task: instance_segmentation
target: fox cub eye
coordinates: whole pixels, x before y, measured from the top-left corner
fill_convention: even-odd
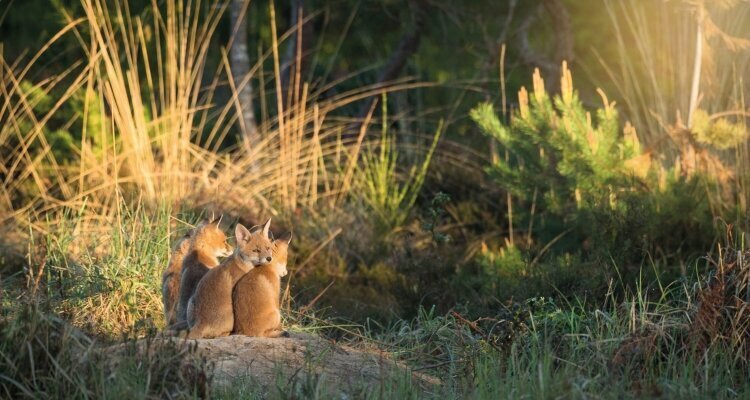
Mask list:
[[[258,253],[259,253],[260,250],[257,248],[253,250],[253,252]]]

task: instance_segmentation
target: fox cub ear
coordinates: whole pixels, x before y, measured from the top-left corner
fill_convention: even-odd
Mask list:
[[[211,215],[209,216],[207,215],[202,218],[201,223],[203,225],[208,225],[216,223],[215,211],[211,211]]]
[[[254,234],[261,231],[262,229],[263,234],[265,237],[269,237],[269,231],[271,219],[270,217],[266,223],[262,225],[258,225],[254,226],[250,229],[250,233]]]
[[[271,222],[271,218],[269,218],[267,222],[264,224],[263,229],[263,233],[265,237],[270,237],[269,235],[269,231]]]
[[[246,229],[242,224],[238,223],[236,226],[235,231],[235,239],[238,245],[242,243],[246,243],[250,241],[251,232]]]
[[[283,242],[287,244],[288,244],[291,242],[292,236],[292,232],[286,232],[276,239],[275,240],[274,242]]]

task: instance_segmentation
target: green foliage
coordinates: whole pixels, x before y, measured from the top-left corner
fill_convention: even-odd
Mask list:
[[[460,269],[454,286],[460,297],[472,302],[476,316],[491,309],[499,302],[511,299],[518,301],[539,296],[557,295],[561,293],[567,296],[582,296],[597,295],[606,291],[609,280],[617,278],[615,269],[606,263],[585,260],[581,255],[566,253],[547,257],[544,261],[529,259],[527,252],[514,245],[509,245],[499,248],[483,248],[475,257],[472,264]]]
[[[427,209],[428,218],[423,224],[422,228],[430,233],[434,242],[438,244],[446,243],[450,241],[452,237],[448,234],[442,233],[438,230],[439,221],[446,215],[445,205],[450,202],[450,196],[447,194],[439,191],[432,199],[428,208]]]
[[[99,334],[113,336],[135,329],[153,328],[163,321],[160,295],[161,275],[169,255],[169,213],[163,208],[152,214],[140,208],[132,210],[123,206],[120,211],[122,216],[120,226],[104,232],[109,241],[104,242],[92,240],[98,233],[74,234],[86,212],[84,208],[77,210],[63,209],[55,230],[42,237],[45,265],[43,287],[52,303],[55,311],[65,316],[77,326]]]
[[[684,178],[680,172],[654,165],[631,128],[621,129],[617,108],[604,97],[604,105],[591,111],[573,90],[569,72],[564,68],[560,96],[547,94],[539,75],[534,76],[534,93],[521,92],[518,113],[505,123],[486,102],[470,112],[474,123],[500,148],[499,157],[487,169],[490,185],[471,168],[451,191],[429,181],[444,171],[435,168],[428,174],[443,127],[437,128],[424,160],[405,166],[407,144],[399,132],[428,132],[426,112],[436,105],[457,104],[448,121],[481,94],[444,87],[394,92],[399,114],[420,116],[388,121],[387,98],[383,98],[381,139],[366,143],[355,174],[352,194],[337,210],[302,207],[280,212],[295,231],[294,250],[301,265],[290,277],[291,303],[306,304],[305,313],[322,307],[345,319],[366,322],[360,333],[412,365],[441,377],[445,383],[435,397],[496,398],[506,396],[537,398],[607,396],[723,397],[747,395],[747,366],[734,357],[737,348],[714,346],[698,359],[680,346],[698,299],[688,284],[670,292],[647,290],[629,299],[629,289],[651,279],[685,274],[683,265],[712,245],[716,230],[711,218],[718,206],[708,202],[704,191],[716,182],[705,177]],[[44,265],[40,295],[50,302],[48,315],[17,308],[17,292],[1,298],[0,385],[8,397],[47,392],[50,397],[190,397],[200,391],[193,378],[182,375],[168,349],[158,359],[140,358],[128,349],[117,367],[88,356],[91,339],[67,323],[108,338],[130,331],[148,332],[162,323],[158,279],[169,254],[170,210],[120,207],[119,193],[97,199],[107,204],[94,213],[60,207],[62,216],[28,223],[46,234],[30,238],[28,249],[43,248],[41,258],[29,250],[27,270]],[[24,147],[21,135],[40,135],[28,148],[29,159],[41,159],[39,171],[52,170],[47,163],[71,164],[91,154],[101,157],[106,140],[121,140],[107,114],[118,114],[99,98],[101,88],[79,89],[54,111],[71,78],[59,72],[87,65],[97,77],[96,62],[73,64],[85,58],[76,42],[88,36],[86,23],[61,39],[65,45],[48,52],[20,80],[20,93],[34,113],[21,118],[1,151]],[[310,72],[303,85],[316,109],[345,93],[367,93],[362,83],[372,83],[380,71],[373,59],[387,60],[414,19],[413,10],[394,0],[382,2],[352,2],[350,8],[311,3],[304,13],[312,17],[318,49],[302,48]],[[444,8],[431,3],[417,54],[406,62],[406,73],[437,82],[494,75],[496,49],[463,39],[481,37],[494,44],[500,24],[515,32],[517,23],[495,24],[511,10],[504,2],[479,1]],[[0,26],[0,32],[12,32],[14,40],[0,44],[11,64],[23,66],[21,52],[41,47],[47,28],[64,22],[42,1],[26,1],[3,15],[11,24]],[[747,135],[740,119],[716,118],[698,109],[692,129],[698,142],[718,149],[740,148]],[[260,92],[261,123],[274,124],[276,82],[286,90],[287,59],[278,82],[267,79],[267,58],[249,81]],[[251,58],[269,51],[271,40],[267,0],[249,4]],[[143,149],[164,129],[157,116],[166,98],[143,87],[143,118],[148,136]],[[280,382],[278,397],[322,398],[324,379],[316,376],[304,381]],[[409,381],[388,379],[372,397],[407,398],[419,396]],[[287,123],[305,132],[313,125],[357,114],[358,100],[319,120]],[[615,362],[626,343],[642,334],[658,345]],[[205,144],[217,118],[212,110],[205,125],[185,125],[185,132]],[[674,107],[650,104],[636,89],[637,113],[674,114]],[[229,99],[206,80],[200,90],[217,110]],[[143,54],[161,55],[159,37],[144,27]],[[605,290],[618,292],[604,305],[572,306],[575,297],[600,299]],[[133,18],[151,19],[147,0],[128,2]],[[219,37],[204,58],[217,62],[228,37]],[[288,28],[289,3],[277,4],[280,31]],[[658,79],[657,95],[674,96],[669,79]],[[518,21],[537,8],[535,3],[518,2]],[[575,37],[602,41],[606,33],[575,31]],[[531,47],[545,48],[547,31],[536,33]],[[118,160],[89,164],[87,168],[119,168]],[[422,225],[408,220],[421,200]],[[450,135],[462,135],[468,130],[460,123],[451,125]],[[140,97],[124,95],[121,104],[141,105]],[[509,46],[505,65],[514,64],[517,50]],[[20,195],[11,209],[26,209],[27,199]],[[504,85],[518,87],[520,74],[512,74]],[[81,15],[79,4],[69,6],[67,15]],[[110,226],[86,231],[100,221],[114,222]],[[83,169],[69,179],[83,179],[90,172]],[[591,21],[588,10],[572,21]],[[312,181],[311,189],[338,180]],[[188,174],[204,174],[201,166],[192,166]],[[211,201],[214,192],[205,191],[200,201]],[[646,68],[633,76],[644,77],[655,72]],[[459,50],[470,57],[443,57]],[[267,179],[270,191],[278,189],[275,179]],[[636,62],[621,57],[627,71]],[[461,144],[477,145],[468,134]],[[232,162],[242,151],[225,153]],[[141,193],[130,191],[123,196],[136,199]],[[38,180],[61,179],[44,173]],[[653,153],[658,163],[669,155]],[[225,17],[219,31],[229,32]],[[398,320],[416,312],[414,321]],[[127,191],[128,181],[113,186]],[[367,71],[353,78],[354,71],[366,67]],[[129,69],[137,77],[147,70]],[[38,156],[53,153],[52,162]],[[661,129],[644,132],[653,138]],[[0,175],[5,183],[16,177]],[[582,9],[566,1],[570,10]]]
[[[20,92],[24,98],[17,101],[26,102],[37,119],[50,119],[46,124],[39,125],[34,118],[22,118],[16,122],[21,125],[15,129],[25,135],[35,134],[45,137],[57,163],[64,164],[77,160],[76,154],[80,151],[79,147],[84,137],[89,150],[98,156],[102,151],[103,137],[108,131],[108,118],[105,113],[99,95],[94,92],[87,92],[85,87],[78,90],[71,95],[69,100],[60,105],[56,105],[55,101],[61,97],[60,89],[48,90],[40,85],[35,85],[25,79],[20,84]],[[40,141],[29,141],[33,144],[29,150],[34,154],[38,154],[44,150]]]
[[[497,186],[511,194],[514,227],[518,228],[516,243],[508,243],[504,249],[483,251],[477,259],[479,277],[465,276],[467,287],[481,286],[480,292],[497,295],[504,298],[522,293],[542,295],[562,291],[567,294],[601,293],[609,279],[622,279],[627,286],[637,278],[643,262],[655,263],[650,278],[666,274],[674,278],[685,258],[695,257],[704,252],[718,234],[712,223],[712,212],[705,195],[705,177],[686,178],[651,163],[649,155],[642,154],[636,134],[629,125],[621,131],[616,111],[603,94],[604,106],[591,112],[586,110],[573,89],[569,72],[563,68],[562,93],[552,97],[543,89],[543,82],[537,72],[534,78],[534,92],[530,95],[523,88],[519,95],[520,108],[507,125],[502,123],[489,104],[479,104],[470,115],[484,133],[498,143],[502,155],[486,170]]]
[[[583,243],[575,238],[584,227],[589,232],[597,231],[591,226],[585,227],[587,210],[607,210],[616,213],[628,207],[620,199],[629,192],[637,189],[636,177],[626,163],[639,155],[637,139],[624,137],[620,133],[616,110],[605,101],[604,107],[596,110],[594,120],[584,108],[570,84],[562,95],[551,98],[544,90],[541,78],[536,75],[534,94],[530,98],[524,89],[520,95],[520,112],[513,117],[509,125],[502,124],[489,104],[481,104],[471,111],[471,116],[484,133],[498,142],[508,157],[499,157],[488,169],[489,174],[497,184],[512,194],[513,201],[521,206],[514,217],[519,227],[529,226],[533,231],[527,234],[541,246],[558,243],[558,247],[573,251]]]
[[[538,297],[519,303],[510,303],[497,314],[469,320],[454,311],[445,315],[423,309],[413,321],[399,321],[374,339],[393,348],[401,358],[419,365],[429,365],[444,382],[437,397],[486,399],[505,398],[509,394],[522,398],[640,398],[644,397],[729,398],[746,397],[750,390],[746,376],[749,367],[744,342],[718,339],[746,335],[746,325],[724,325],[720,334],[709,339],[710,346],[703,351],[694,351],[695,326],[713,329],[717,327],[695,323],[695,316],[701,306],[702,291],[700,282],[683,281],[662,289],[645,288],[641,283],[638,290],[627,294],[621,302],[610,296],[592,305],[581,299]],[[729,306],[717,313],[723,315],[736,307]]]
[[[377,145],[378,151],[369,143],[367,149],[362,153],[361,178],[359,184],[362,190],[359,195],[363,201],[367,203],[376,214],[387,232],[399,227],[406,221],[424,183],[428,168],[441,134],[442,126],[438,127],[428,151],[420,166],[414,165],[405,173],[401,174],[399,170],[399,152],[393,136],[388,134],[387,105],[385,94],[383,100],[383,116],[381,138]]]
[[[735,147],[745,142],[748,136],[746,128],[744,124],[731,122],[725,118],[712,119],[706,111],[699,109],[694,111],[692,129],[694,132],[697,140],[701,143],[709,145],[719,149],[726,149]]]
[[[511,287],[517,285],[522,277],[523,272],[528,264],[528,260],[524,259],[522,252],[515,245],[510,245],[505,248],[501,249],[497,252],[483,251],[478,262],[483,271],[482,275],[490,278],[494,284],[502,283]]]
[[[613,107],[605,102],[604,108],[596,109],[594,121],[574,92],[551,98],[543,89],[537,88],[527,104],[521,95],[521,111],[512,120],[509,126],[503,125],[488,102],[473,109],[470,115],[485,134],[496,140],[509,155],[507,160],[500,157],[489,169],[491,176],[525,204],[531,204],[534,199],[534,192],[538,193],[537,206],[556,213],[562,213],[587,206],[596,206],[609,199],[605,195],[615,196],[617,189],[626,185],[632,174],[625,163],[638,155],[637,141],[627,140],[620,134],[617,113]]]

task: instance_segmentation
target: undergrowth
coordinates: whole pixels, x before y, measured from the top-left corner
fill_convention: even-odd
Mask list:
[[[104,348],[89,336],[58,317],[44,310],[42,305],[27,298],[10,313],[1,315],[0,336],[0,392],[4,398],[200,398],[208,396],[212,372],[210,363],[194,354],[189,345],[164,342],[154,343],[153,351],[141,351],[137,348],[144,345],[127,338],[117,349]],[[151,346],[152,342],[146,342],[145,346]]]
[[[413,319],[382,322],[370,318],[359,324],[328,316],[316,306],[301,302],[295,295],[286,302],[285,323],[291,330],[315,333],[349,345],[380,348],[418,373],[439,377],[442,385],[428,392],[400,376],[384,378],[382,385],[360,393],[363,397],[436,398],[538,398],[603,396],[609,398],[661,397],[712,398],[742,398],[750,393],[747,381],[750,334],[750,321],[744,311],[748,304],[749,252],[731,246],[744,240],[729,238],[717,256],[693,263],[685,279],[662,285],[659,281],[641,281],[634,290],[622,288],[619,295],[613,286],[625,283],[612,280],[607,296],[582,298],[559,296],[495,303],[495,311],[477,318],[471,306],[457,306],[445,313],[436,307],[420,308]],[[132,237],[112,235],[99,251],[104,255],[77,261],[55,254],[55,247],[48,247],[42,263],[3,280],[0,355],[0,388],[9,397],[37,397],[43,392],[53,397],[91,398],[128,396],[134,398],[202,396],[272,398],[325,398],[331,387],[326,377],[313,374],[279,383],[275,392],[269,392],[251,381],[229,387],[212,385],[211,362],[195,355],[189,346],[156,346],[156,342],[117,339],[121,336],[150,338],[161,324],[158,297],[158,274],[132,275],[120,270],[128,264],[99,262],[120,253],[119,240],[142,252],[123,252],[123,259],[135,264],[164,262],[167,253],[169,232],[176,236],[185,228],[172,229],[166,217],[154,220],[141,211],[124,213],[123,225]],[[128,295],[138,299],[155,299],[149,311],[120,300]],[[76,308],[71,307],[71,296],[60,297],[52,288],[60,286],[68,293],[81,293]],[[124,282],[100,285],[88,276],[118,276]],[[67,264],[67,275],[62,278],[51,272]],[[86,308],[92,298],[100,300],[96,307]],[[299,258],[290,267],[291,272],[301,265]],[[158,229],[146,236],[142,229]],[[187,221],[201,217],[186,215]],[[140,291],[130,292],[137,283]]]
[[[239,81],[258,83],[263,113],[258,128],[262,140],[250,146],[235,133],[237,87],[223,88],[232,99],[223,103],[215,98],[216,89],[234,78],[226,61],[209,73],[208,59],[225,6],[168,0],[131,16],[128,1],[84,0],[57,35],[28,59],[0,60],[0,201],[0,397],[57,398],[325,398],[330,391],[326,377],[313,373],[278,382],[274,391],[265,392],[253,381],[222,387],[213,384],[212,365],[189,346],[154,341],[154,333],[163,328],[159,278],[169,256],[170,243],[209,210],[223,213],[226,226],[238,221],[250,225],[272,214],[276,230],[293,230],[295,239],[282,299],[285,326],[349,345],[381,349],[416,372],[441,379],[440,386],[425,391],[403,376],[381,376],[380,385],[357,394],[365,398],[742,398],[750,396],[749,265],[742,235],[718,246],[721,222],[744,222],[747,145],[744,118],[718,110],[695,111],[693,127],[665,126],[658,120],[674,109],[662,101],[655,119],[632,111],[653,112],[634,98],[625,99],[638,129],[621,120],[616,105],[601,92],[602,106],[591,109],[580,100],[564,63],[559,94],[549,93],[539,72],[533,74],[533,91],[520,90],[517,113],[498,115],[489,103],[479,105],[469,115],[498,151],[488,156],[451,141],[441,122],[428,136],[395,128],[403,125],[388,104],[388,92],[418,86],[405,80],[340,92],[336,82],[294,82],[301,90],[284,100],[279,52],[289,34],[277,35],[273,1],[268,4],[272,46],[261,50],[255,68]],[[35,59],[56,51],[59,38],[74,36],[84,60],[43,78],[36,77]],[[677,143],[678,161],[641,146],[639,137],[652,142],[658,134]],[[374,109],[362,120],[347,118],[348,110],[372,96],[382,100],[380,123]],[[639,75],[628,73],[619,90],[632,97]],[[737,154],[726,167],[716,155],[734,149]]]

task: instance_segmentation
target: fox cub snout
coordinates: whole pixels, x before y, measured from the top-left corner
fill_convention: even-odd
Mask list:
[[[288,333],[283,330],[281,324],[280,301],[280,278],[287,274],[287,265],[288,247],[291,240],[291,232],[273,241],[273,259],[271,263],[254,268],[239,280],[235,287],[233,292],[234,324],[233,333],[250,336],[273,337],[288,336]]]
[[[231,333],[234,323],[232,300],[232,290],[241,277],[255,267],[267,265],[273,260],[272,249],[272,244],[268,237],[271,219],[269,219],[262,227],[258,226],[248,230],[242,224],[237,224],[235,231],[236,248],[233,254],[217,267],[208,271],[198,285],[195,292],[188,305],[187,317],[190,331],[188,335],[189,339],[208,338],[226,336]]]
[[[209,270],[219,265],[218,257],[225,257],[231,254],[232,248],[227,242],[227,237],[219,226],[220,218],[199,224],[191,233],[189,240],[189,251],[182,262],[181,269],[178,300],[177,304],[175,322],[170,326],[174,329],[187,329],[187,308],[189,300],[194,293],[200,281]]]

